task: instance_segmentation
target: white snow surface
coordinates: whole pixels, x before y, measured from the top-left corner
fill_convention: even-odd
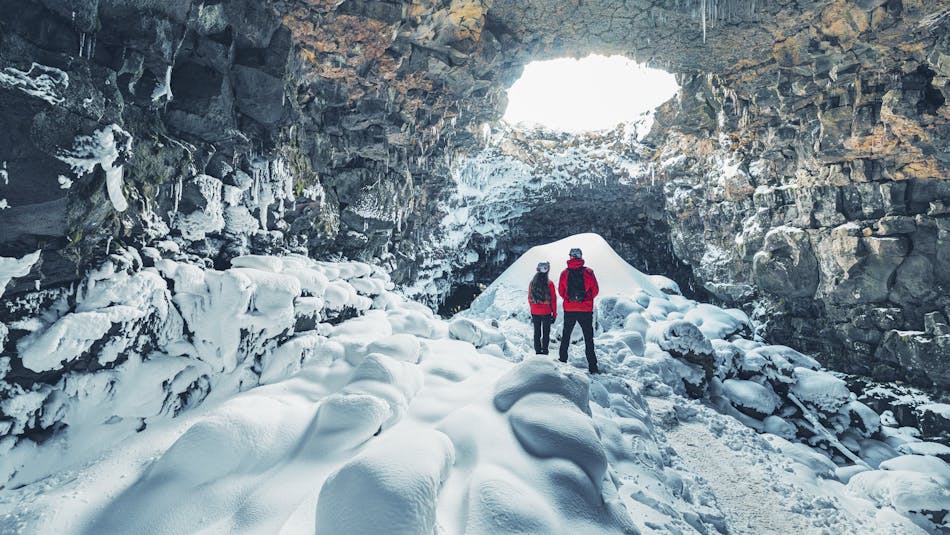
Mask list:
[[[386,273],[368,264],[317,262],[301,256],[235,258],[230,269],[216,271],[165,258],[143,269],[135,251],[127,250],[84,282],[73,309],[42,321],[20,350],[40,369],[58,365],[52,359],[97,358],[117,365],[90,373],[69,372],[54,389],[47,385],[4,400],[0,410],[14,415],[17,432],[61,422],[69,426],[45,443],[1,441],[4,485],[0,491],[0,533],[452,534],[925,533],[948,528],[938,513],[948,510],[950,466],[921,450],[902,455],[897,449],[926,444],[894,428],[856,429],[850,419],[874,420],[857,400],[844,400],[835,378],[793,351],[739,336],[749,318],[660,291],[661,284],[625,264],[598,236],[582,235],[532,249],[485,292],[471,310],[448,321],[394,293]],[[556,261],[577,245],[601,280],[596,347],[604,375],[588,376],[580,345],[571,348],[575,360],[566,365],[531,352],[524,291],[539,259]],[[108,323],[111,336],[63,324],[96,317]],[[809,416],[779,393],[797,387]],[[835,443],[865,457],[865,465],[847,463]],[[823,425],[826,434],[815,433],[808,417]],[[702,401],[684,396],[701,389]]]

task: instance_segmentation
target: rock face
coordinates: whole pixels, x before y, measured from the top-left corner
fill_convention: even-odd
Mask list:
[[[607,188],[577,205],[579,211],[601,206],[603,233],[643,251],[630,229],[644,228],[669,238],[671,254],[656,254],[670,264],[644,268],[672,272],[685,262],[707,290],[728,304],[757,305],[768,314],[767,334],[777,341],[821,354],[852,371],[946,385],[941,375],[949,285],[948,87],[950,47],[946,6],[938,0],[774,3],[737,1],[671,3],[648,0],[569,2],[495,0],[412,1],[232,0],[223,2],[116,0],[0,0],[0,240],[0,257],[11,258],[42,251],[31,273],[8,284],[0,318],[8,326],[27,310],[9,299],[39,287],[51,293],[35,299],[71,298],[69,287],[119,245],[143,246],[175,241],[182,257],[227,268],[229,258],[250,252],[302,252],[318,258],[339,255],[382,263],[401,284],[414,284],[429,264],[456,184],[449,170],[459,157],[483,145],[482,127],[499,119],[506,91],[527,61],[571,54],[621,53],[679,73],[683,96],[665,107],[650,139],[667,221],[643,207],[653,193],[613,203]],[[547,238],[576,233],[530,203],[515,233],[503,228],[495,245],[518,250],[545,228]],[[646,219],[629,226],[629,212],[646,213]],[[5,326],[11,344],[26,333]]]
[[[753,60],[716,76],[684,77],[681,102],[668,103],[652,136],[660,146],[656,157],[664,180],[674,251],[690,265],[709,291],[730,305],[755,305],[770,339],[817,353],[837,368],[890,380],[902,379],[926,386],[947,386],[946,315],[950,300],[947,258],[950,250],[947,204],[950,197],[950,154],[946,149],[950,133],[950,88],[944,63],[949,52],[947,12],[925,3],[873,3],[869,5],[838,2],[827,5],[814,20],[783,21],[769,60]]]

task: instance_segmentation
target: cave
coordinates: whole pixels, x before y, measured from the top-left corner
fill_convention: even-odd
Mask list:
[[[458,258],[438,310],[456,312],[464,309],[517,258],[532,246],[590,231],[609,238],[623,258],[640,271],[666,273],[691,297],[704,297],[704,290],[692,277],[688,266],[674,258],[668,237],[670,230],[663,213],[664,198],[647,155],[651,148],[639,142],[650,130],[655,109],[676,96],[677,87],[671,75],[655,69],[646,69],[620,56],[589,56],[579,59],[565,58],[528,64],[523,75],[508,89],[509,100],[502,121],[487,130],[484,147],[455,164],[453,172],[460,189],[450,200],[447,211],[464,210],[468,217],[448,226],[450,232],[467,236]],[[558,267],[566,258],[549,259]]]
[[[493,146],[510,90],[528,63],[597,54],[628,58],[675,74],[680,95],[657,109],[654,123],[636,148],[618,131],[580,144],[605,146],[640,167],[624,179],[590,163],[585,181],[605,180],[591,201],[598,218],[584,229],[612,236],[635,267],[667,273],[693,296],[752,310],[769,310],[773,338],[819,354],[843,370],[859,373],[927,366],[939,361],[887,336],[891,330],[925,330],[924,314],[946,321],[946,246],[940,208],[946,201],[944,18],[928,4],[897,9],[889,3],[858,7],[845,3],[796,7],[735,2],[642,3],[620,10],[607,0],[580,5],[506,2],[400,7],[398,3],[350,0],[331,7],[297,0],[263,8],[239,2],[217,3],[201,9],[184,0],[136,19],[133,32],[124,22],[132,6],[90,4],[69,13],[57,2],[30,2],[28,9],[10,9],[6,100],[23,104],[4,108],[8,124],[32,136],[5,139],[1,156],[9,178],[0,186],[8,207],[0,213],[6,257],[44,250],[43,268],[12,282],[7,294],[72,285],[104,257],[106,242],[143,245],[164,235],[184,238],[183,246],[221,266],[243,252],[295,251],[318,257],[367,259],[390,268],[395,281],[436,307],[458,286],[486,284],[540,237],[537,226],[551,224],[538,196],[523,195],[510,231],[447,245],[446,213],[459,203],[458,176],[516,150],[545,162],[522,162],[541,178],[555,153],[540,146],[579,142],[539,132],[511,134],[506,147]],[[117,217],[101,207],[101,187],[79,168],[72,190],[43,182],[26,191],[15,178],[38,173],[68,178],[71,172],[57,156],[109,124],[121,125],[136,140],[122,185],[133,207]],[[753,261],[767,256],[785,226],[808,233],[801,266],[786,266],[803,278],[792,289]],[[227,207],[205,198],[213,188],[247,188],[251,179],[256,193],[242,206]],[[56,86],[57,74],[99,88],[72,103],[67,84]],[[868,319],[890,309],[900,310],[900,324],[883,325]],[[850,223],[863,227],[845,247],[836,236]],[[73,73],[75,53],[102,73]],[[27,57],[42,59],[50,72],[31,70]],[[897,52],[886,47],[905,40],[917,48]],[[63,46],[64,35],[79,43],[76,52]],[[548,195],[571,189],[555,180]],[[640,237],[629,225],[646,225]],[[902,36],[915,20],[913,37]]]
[[[943,0],[842,0],[778,3],[749,0],[412,0],[214,0],[0,0],[0,340],[0,448],[11,448],[2,481],[44,476],[30,469],[30,448],[84,428],[88,399],[123,399],[101,423],[104,443],[147,431],[164,416],[175,419],[231,393],[250,392],[311,360],[356,363],[373,343],[325,342],[334,331],[355,337],[376,332],[370,320],[387,315],[387,336],[408,336],[371,347],[397,353],[441,336],[468,343],[465,371],[446,363],[424,370],[448,381],[480,368],[476,355],[509,357],[506,330],[524,316],[480,304],[498,295],[495,283],[541,248],[586,232],[600,236],[654,295],[608,301],[597,331],[644,327],[641,338],[606,335],[602,347],[642,353],[650,346],[645,320],[623,320],[620,312],[696,323],[651,336],[717,333],[718,354],[708,340],[677,354],[708,406],[773,385],[753,403],[723,408],[736,422],[787,441],[821,442],[827,461],[841,468],[864,439],[885,443],[879,427],[894,417],[926,429],[926,439],[948,441],[950,411],[902,406],[912,395],[873,398],[877,382],[919,389],[941,407],[950,378],[950,15]],[[537,62],[574,62],[593,55],[657,69],[675,78],[676,96],[654,102],[647,121],[631,117],[572,131],[505,121],[510,92]],[[852,412],[836,405],[830,431],[810,421],[807,407],[789,401],[788,377],[813,377],[820,366],[846,375],[856,391]],[[735,363],[744,351],[775,366],[719,377],[704,356]],[[146,384],[151,368],[170,374],[139,400],[123,372]],[[692,303],[713,316],[698,318],[649,299]],[[938,509],[908,513],[928,529],[944,521]],[[611,384],[590,392],[595,402],[630,393]],[[374,400],[358,410],[403,416],[401,400],[379,409]],[[682,387],[644,382],[644,397]],[[406,378],[382,364],[370,379]],[[516,434],[537,424],[512,411]],[[584,475],[597,481],[599,456],[592,454]],[[387,437],[386,419],[371,424],[372,437]],[[63,332],[85,333],[66,344]],[[559,271],[568,251],[551,263]],[[592,416],[584,399],[580,419]]]

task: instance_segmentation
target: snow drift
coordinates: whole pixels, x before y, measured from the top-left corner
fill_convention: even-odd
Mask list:
[[[126,251],[89,278],[73,307],[48,316],[16,344],[29,366],[49,370],[78,359],[94,359],[103,366],[89,373],[67,372],[59,384],[22,392],[2,402],[21,432],[47,421],[54,437],[39,443],[26,436],[4,442],[7,484],[0,492],[0,531],[28,533],[163,533],[358,534],[501,533],[590,534],[743,532],[736,509],[790,517],[781,529],[908,533],[946,529],[949,468],[935,453],[939,445],[920,441],[904,430],[890,427],[812,359],[793,350],[752,339],[749,319],[739,310],[724,310],[683,298],[670,281],[640,273],[622,261],[599,236],[583,235],[532,249],[485,292],[469,312],[447,321],[393,292],[385,272],[358,262],[324,263],[297,256],[236,258],[228,270],[203,269],[167,253]],[[554,260],[577,245],[601,280],[596,348],[606,374],[598,377],[529,351],[525,288],[538,260]],[[715,489],[728,488],[736,470],[716,471],[722,463],[745,471],[751,499],[739,502]],[[693,455],[681,429],[704,439],[702,456]],[[76,330],[74,323],[88,321],[108,328]]]

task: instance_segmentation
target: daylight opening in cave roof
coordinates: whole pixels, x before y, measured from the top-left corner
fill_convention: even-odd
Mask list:
[[[621,123],[635,120],[644,113],[654,109],[674,96],[679,88],[672,74],[644,66],[622,56],[591,55],[581,59],[567,58],[533,62],[525,66],[522,76],[508,91],[509,103],[503,120],[513,125],[539,125],[550,129],[571,132],[595,131],[612,128]]]

